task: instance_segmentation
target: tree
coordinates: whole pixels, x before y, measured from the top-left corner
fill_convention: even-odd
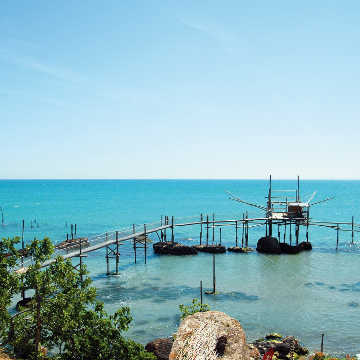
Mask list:
[[[61,257],[56,258],[55,262],[43,269],[42,264],[50,258],[53,252],[53,246],[48,238],[41,240],[34,240],[28,248],[28,252],[33,258],[33,265],[29,266],[22,279],[26,288],[34,290],[34,294],[28,308],[16,315],[13,319],[13,331],[9,333],[9,343],[13,346],[15,353],[28,359],[40,359],[44,357],[44,348],[55,353],[46,357],[63,360],[102,359],[114,360],[119,359],[136,359],[141,360],[154,359],[152,354],[147,353],[141,345],[125,338],[122,333],[127,330],[131,321],[130,310],[126,307],[121,308],[114,314],[109,316],[104,310],[102,303],[96,300],[96,289],[90,286],[91,279],[85,276],[87,273],[84,265],[78,272],[72,265],[71,260],[65,260]]]

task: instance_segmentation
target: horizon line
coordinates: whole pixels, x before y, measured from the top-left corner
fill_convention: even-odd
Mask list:
[[[122,181],[127,180],[141,180],[145,181],[152,180],[164,181],[175,180],[193,181],[196,180],[201,181],[218,180],[216,181],[223,180],[233,181],[235,180],[239,181],[248,180],[264,180],[268,181],[268,178],[0,178],[0,181],[38,181],[42,180],[65,181],[74,181],[72,180],[85,181],[87,180],[92,181],[102,180],[107,181],[118,180]],[[304,181],[359,181],[360,178],[300,178],[300,180]],[[292,178],[272,178],[272,180],[292,180],[297,181],[296,177]]]

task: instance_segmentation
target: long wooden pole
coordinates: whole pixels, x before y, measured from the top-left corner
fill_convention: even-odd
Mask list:
[[[212,215],[213,219],[212,226],[213,224],[212,233],[212,244],[214,244],[215,238],[215,214]]]
[[[217,293],[216,292],[216,280],[215,265],[215,255],[213,252],[213,294]]]
[[[239,222],[235,221],[235,225],[236,239],[236,247],[238,247],[238,223]]]
[[[203,214],[200,214],[200,220],[201,224],[200,233],[200,245],[202,245],[202,241],[203,225]]]
[[[354,244],[354,216],[352,216],[352,244]]]
[[[144,223],[144,249],[145,265],[147,262],[147,243],[146,226]]]
[[[107,273],[105,274],[109,275],[110,274],[109,261],[109,248],[110,247],[106,246],[106,257]],[[106,241],[108,241],[108,233],[104,234],[106,235]]]
[[[136,239],[134,236],[133,241],[134,251],[134,255],[135,265],[137,260],[136,253],[136,246],[137,248],[136,243]],[[133,224],[133,234],[135,234],[135,224]]]
[[[119,244],[118,231],[116,231],[116,275],[120,274],[119,273]]]
[[[336,250],[338,250],[339,238],[339,225],[338,223],[336,230],[337,228],[337,235],[336,246]]]
[[[208,216],[207,214],[206,221],[206,246],[208,246],[209,234],[209,221]]]
[[[174,243],[174,216],[172,216],[171,221],[171,241],[173,245]]]

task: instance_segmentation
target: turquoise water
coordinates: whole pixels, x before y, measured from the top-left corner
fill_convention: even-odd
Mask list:
[[[315,227],[310,229],[310,240],[313,244],[313,252],[294,255],[233,254],[227,253],[216,256],[218,296],[203,296],[212,309],[226,312],[240,321],[250,341],[272,331],[298,336],[309,348],[320,348],[321,333],[325,333],[325,351],[360,353],[360,306],[359,251],[357,247],[350,247],[351,233],[340,233],[340,251],[335,251],[336,231]],[[228,190],[244,199],[265,204],[268,181],[250,180],[51,180],[2,180],[0,184],[0,205],[4,211],[5,226],[0,227],[0,237],[21,235],[21,219],[25,220],[25,240],[29,241],[35,237],[49,236],[56,242],[63,240],[70,231],[70,223],[77,224],[79,236],[91,236],[115,229],[159,221],[161,215],[175,216],[176,221],[182,218],[215,213],[216,218],[241,218],[244,211],[249,211],[249,217],[262,216],[262,211],[229,200],[224,191]],[[132,249],[126,245],[121,247],[121,271],[118,277],[106,276],[105,250],[89,254],[86,263],[99,295],[110,312],[122,305],[130,305],[134,320],[128,335],[143,344],[156,337],[168,336],[176,331],[179,321],[178,304],[191,302],[192,298],[199,297],[199,281],[203,280],[204,288],[212,288],[212,257],[207,254],[186,257],[156,256],[150,250],[145,266],[143,252],[139,250],[136,266]],[[358,206],[360,181],[303,181],[300,186],[304,201],[317,189],[315,201],[330,196],[337,196],[334,200],[312,207],[311,216],[317,220],[351,221],[351,215],[360,223],[360,210]],[[176,228],[175,239],[186,243],[197,243],[200,227]],[[235,229],[223,227],[221,240],[228,245],[234,245]],[[296,189],[296,181],[274,181],[272,187],[280,189]],[[264,234],[264,229],[251,229],[249,244],[255,248],[257,239]],[[355,233],[355,243],[359,242],[359,234]],[[218,228],[214,236],[218,239]],[[303,230],[299,236],[304,239]]]

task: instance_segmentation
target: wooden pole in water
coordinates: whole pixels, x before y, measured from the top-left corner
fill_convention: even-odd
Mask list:
[[[171,221],[171,233],[172,231],[171,237],[171,241],[173,245],[174,243],[174,216],[172,216]]]
[[[213,217],[212,228],[212,244],[214,244],[215,236],[215,214],[213,214],[212,219]]]
[[[109,262],[109,249],[107,245],[106,248],[106,257],[107,273],[105,274],[110,275]],[[106,235],[106,242],[108,239],[108,233],[104,234]]]
[[[307,220],[306,229],[306,242],[309,242],[309,219]]]
[[[2,217],[1,223],[3,227],[4,224],[4,218],[3,209],[4,208],[0,207],[1,211],[1,219]]]
[[[352,216],[352,244],[354,244],[354,216]]]
[[[290,230],[289,228],[290,234],[290,245],[292,245],[292,236],[291,223],[291,219],[290,222]]]
[[[201,229],[200,230],[200,245],[202,245],[202,240],[203,224],[203,214],[200,214]]]
[[[213,294],[215,294],[216,290],[216,280],[215,265],[215,253],[213,253]]]
[[[286,234],[287,226],[287,222],[285,219],[285,226],[284,233],[283,242],[286,243]]]
[[[280,243],[280,225],[278,222],[278,239]]]
[[[203,293],[202,280],[200,280],[200,300],[201,306],[203,303]]]
[[[118,275],[119,271],[119,244],[118,231],[116,231],[116,275]]]
[[[243,249],[244,245],[244,231],[245,227],[244,216],[244,212],[242,218],[243,219],[242,222],[242,244],[241,246]]]
[[[298,245],[299,235],[299,224],[297,220],[296,223],[296,231],[295,229],[296,233],[296,245]]]
[[[83,281],[82,266],[82,242],[80,238],[80,252],[79,256],[80,268],[79,267],[80,274],[81,284]]]
[[[161,228],[161,243],[163,240],[163,231]],[[162,216],[161,214],[161,218],[160,225],[162,226],[163,225],[163,221]]]
[[[22,250],[24,250],[24,230],[25,226],[24,219],[22,221],[22,238],[21,236],[22,240]]]
[[[235,225],[236,239],[236,247],[238,247],[238,223],[239,222],[235,221]]]
[[[69,234],[67,232],[66,237],[67,242],[69,239]]]
[[[324,348],[324,334],[321,334],[321,348],[320,350],[323,354]]]
[[[222,239],[222,230],[220,226],[219,230],[220,234],[219,233],[220,239],[220,245],[221,247]]]
[[[145,265],[147,261],[147,245],[146,230],[146,226],[144,223],[144,249]]]
[[[248,248],[248,244],[249,232],[248,234],[249,228],[248,218],[248,214],[246,211],[246,234],[245,232],[246,238],[245,237],[246,242],[245,247]]]
[[[74,232],[73,225],[72,223],[71,226],[71,238],[73,241],[74,235],[73,230]]]
[[[206,246],[208,246],[209,232],[209,221],[208,216],[207,214],[206,221]]]
[[[339,224],[337,224],[337,235],[336,246],[336,250],[338,250],[339,238]]]
[[[265,223],[266,227],[266,239],[268,236],[268,223],[267,219]]]
[[[134,236],[133,241],[134,251],[134,255],[135,265],[137,260],[136,253],[136,239]],[[133,224],[133,234],[135,234],[135,224]]]
[[[166,230],[167,230],[165,227],[164,232],[164,237],[165,243],[167,241]],[[165,216],[165,225],[167,225],[167,216]]]
[[[75,224],[75,235],[77,235],[77,224]]]

